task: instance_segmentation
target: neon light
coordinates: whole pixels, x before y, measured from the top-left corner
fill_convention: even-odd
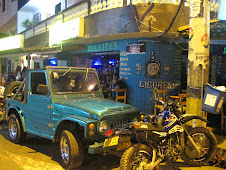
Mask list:
[[[56,59],[52,59],[51,58],[50,63],[52,66],[57,66],[57,62]]]
[[[102,65],[101,61],[99,60],[95,60],[93,65],[98,66]]]
[[[1,39],[0,40],[0,51],[8,50],[12,49],[23,48],[24,43],[24,39],[23,35],[17,35],[15,36],[9,37]]]
[[[226,47],[224,47],[223,55],[224,54],[226,54]]]

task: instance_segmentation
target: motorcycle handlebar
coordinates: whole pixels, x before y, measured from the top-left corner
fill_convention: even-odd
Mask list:
[[[167,103],[163,102],[165,101],[159,100],[152,98],[153,101],[159,102],[163,104],[164,105]]]

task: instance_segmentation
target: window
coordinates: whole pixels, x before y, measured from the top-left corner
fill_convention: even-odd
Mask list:
[[[2,0],[2,12],[6,11],[5,10],[5,0]]]
[[[42,14],[38,13],[34,15],[34,23],[35,25],[39,23],[41,19],[41,15]]]
[[[55,8],[55,14],[61,11],[61,3],[60,3],[56,5]]]
[[[78,72],[77,70],[70,69],[67,71],[53,71],[51,74],[52,86],[54,94],[55,93],[61,94],[66,93],[77,93],[75,92],[84,93],[89,93],[98,92],[99,90],[99,85],[96,73],[83,71],[82,72]]]
[[[44,72],[34,72],[36,73],[31,73],[31,89],[30,89],[32,94],[46,95],[48,92],[48,87],[46,83],[46,79],[45,74]]]

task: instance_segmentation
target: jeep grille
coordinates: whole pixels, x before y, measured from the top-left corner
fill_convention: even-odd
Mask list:
[[[125,124],[133,121],[133,118],[128,118],[130,119],[116,120],[111,122],[111,126],[109,127],[113,128],[119,125]]]
[[[113,108],[109,109],[109,112],[112,113],[116,112],[120,112],[133,111],[133,108],[131,107],[121,107],[117,108]]]

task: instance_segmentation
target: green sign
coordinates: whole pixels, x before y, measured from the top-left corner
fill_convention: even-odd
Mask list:
[[[224,54],[226,54],[226,47],[224,47],[223,55]]]
[[[118,47],[118,42],[111,42],[107,43],[104,43],[92,45],[88,45],[88,52],[98,52],[103,51],[116,50]]]

